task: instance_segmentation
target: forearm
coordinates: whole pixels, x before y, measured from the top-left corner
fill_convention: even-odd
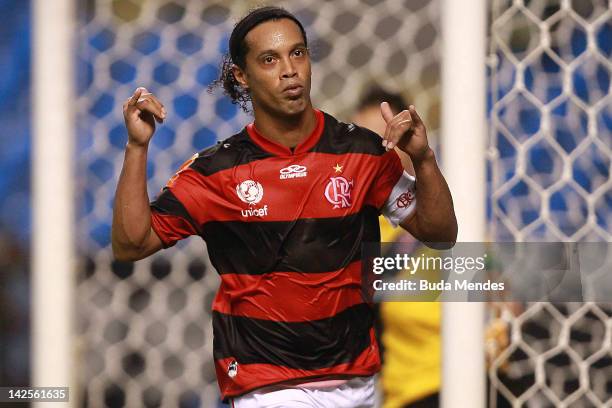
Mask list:
[[[146,183],[147,146],[137,146],[128,144],[126,148],[123,166],[116,190],[113,212],[112,235],[112,245],[115,256],[119,258],[129,257],[130,252],[137,252],[144,247],[151,232],[151,215]]]
[[[413,161],[416,179],[416,214],[410,222],[414,227],[409,229],[418,235],[417,238],[424,242],[455,243],[457,235],[457,224],[450,190],[437,164],[434,151],[430,149],[420,161]],[[403,228],[407,227],[402,223]]]

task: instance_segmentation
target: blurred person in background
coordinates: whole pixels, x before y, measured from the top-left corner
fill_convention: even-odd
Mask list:
[[[440,327],[441,323],[441,304],[437,302],[408,302],[384,301],[376,305],[378,313],[376,320],[378,330],[382,332],[380,337],[383,360],[381,379],[385,408],[434,408],[439,406],[441,351]],[[374,131],[382,137],[386,129],[386,123],[380,113],[382,103],[387,101],[394,115],[408,108],[402,96],[397,93],[390,93],[375,84],[365,91],[352,117],[352,121],[356,124]],[[381,233],[381,242],[402,245],[402,253],[408,248],[416,250],[421,244],[405,230],[393,227],[382,215],[379,219]],[[400,158],[405,171],[414,176],[414,168],[410,156],[396,148],[396,152]],[[420,248],[422,252],[427,248]]]
[[[29,382],[29,319],[30,307],[28,261],[26,249],[0,224],[0,372],[0,386],[26,386]]]
[[[254,10],[236,24],[229,41],[230,54],[223,64],[220,82],[231,99],[246,109],[252,104],[255,121],[221,143],[193,156],[168,183],[153,203],[149,203],[146,182],[147,149],[157,123],[167,118],[162,102],[144,88],[138,88],[123,106],[128,138],[123,167],[117,188],[113,215],[112,248],[118,260],[139,260],[194,234],[205,238],[212,263],[221,275],[221,285],[213,305],[214,353],[217,377],[223,398],[238,408],[284,406],[373,407],[374,377],[381,367],[372,323],[372,312],[361,293],[361,242],[380,242],[378,219],[380,212],[424,242],[454,243],[458,231],[450,193],[427,140],[426,129],[414,107],[395,115],[385,103],[379,113],[387,122],[384,140],[367,129],[341,122],[313,107],[310,98],[311,64],[304,28],[294,15],[278,7],[263,7]],[[404,172],[394,145],[410,155],[417,179]],[[398,198],[409,192],[414,196],[418,187],[418,199],[405,206]]]

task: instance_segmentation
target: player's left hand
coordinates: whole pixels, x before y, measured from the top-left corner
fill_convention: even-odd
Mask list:
[[[428,143],[425,125],[416,111],[414,106],[410,105],[409,109],[401,112],[396,115],[393,114],[389,105],[386,101],[381,104],[381,114],[387,125],[383,139],[382,144],[389,150],[396,146],[409,155],[413,162],[417,162],[424,158],[430,149]]]

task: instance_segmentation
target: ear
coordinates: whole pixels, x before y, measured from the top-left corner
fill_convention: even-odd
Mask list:
[[[246,77],[246,74],[241,68],[234,64],[233,66],[232,64],[232,72],[235,78],[243,89],[248,90],[248,85]]]

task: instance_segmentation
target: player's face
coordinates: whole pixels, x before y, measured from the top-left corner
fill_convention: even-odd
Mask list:
[[[269,112],[284,115],[294,115],[302,113],[310,104],[311,72],[311,61],[302,34],[297,24],[289,19],[281,19],[268,21],[257,26],[249,32],[245,38],[248,49],[246,57],[246,69],[242,72],[233,71],[237,79],[249,88],[254,110],[263,109]]]

